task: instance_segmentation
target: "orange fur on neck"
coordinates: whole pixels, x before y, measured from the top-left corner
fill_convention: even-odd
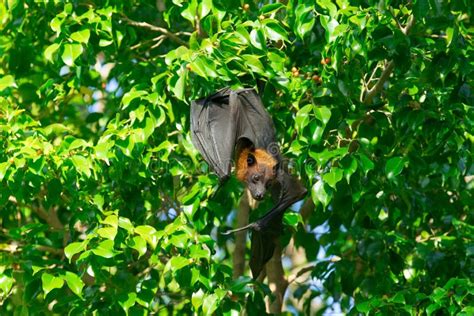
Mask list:
[[[265,166],[271,170],[273,169],[277,162],[275,158],[270,154],[266,150],[257,148],[253,152],[248,148],[244,148],[240,153],[237,160],[236,175],[238,180],[245,182],[247,178],[248,171],[249,171],[249,167],[247,163],[247,158],[249,153],[252,153],[254,156],[256,161],[255,165],[250,168],[254,169],[254,168],[258,171],[262,165]]]

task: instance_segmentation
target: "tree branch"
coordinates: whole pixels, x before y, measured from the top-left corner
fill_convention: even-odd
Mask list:
[[[19,207],[26,207],[31,209],[34,213],[38,215],[39,218],[43,220],[50,226],[54,229],[57,230],[63,230],[64,226],[59,219],[57,213],[57,208],[53,207],[52,207],[49,212],[46,211],[42,205],[39,201],[39,206],[29,205],[25,205],[18,202],[14,196],[10,196],[9,201],[15,204]]]
[[[245,259],[246,241],[247,231],[241,231],[236,233],[235,234],[235,247],[233,257],[233,278],[235,279],[243,275],[245,268]],[[250,210],[248,194],[249,195],[248,189],[243,194],[240,200],[239,207],[237,215],[237,228],[239,228],[247,225],[249,220],[249,212]]]
[[[366,105],[370,105],[373,99],[376,95],[380,93],[383,88],[383,86],[390,76],[394,69],[395,64],[394,59],[386,63],[381,75],[374,86],[368,90],[366,90],[364,94],[365,96],[363,102]],[[400,30],[406,35],[408,35],[415,22],[414,16],[412,14],[408,19],[407,23],[405,27],[402,27],[399,23]]]
[[[268,310],[270,314],[280,314],[282,310],[283,302],[286,290],[289,284],[285,277],[285,274],[282,265],[282,250],[281,245],[276,246],[276,247],[272,257],[266,265],[266,271],[268,279],[268,283],[271,290],[275,297],[274,301],[269,304]]]
[[[306,222],[314,210],[315,209],[315,205],[313,201],[311,196],[309,196],[306,200],[302,206],[300,210],[300,213],[304,222],[306,223]]]
[[[182,45],[188,47],[188,43],[180,38],[179,38],[177,34],[186,34],[187,36],[187,33],[181,32],[176,34],[172,32],[165,28],[153,25],[146,22],[140,22],[132,20],[125,16],[122,16],[123,21],[127,22],[129,25],[147,29],[152,31],[161,33],[167,37],[180,45]]]
[[[366,106],[367,105],[371,104],[374,97],[382,90],[383,86],[390,76],[394,68],[394,61],[392,60],[386,64],[383,70],[382,74],[376,83],[371,89],[366,92],[365,97],[363,102]]]
[[[294,282],[297,279],[306,273],[311,271],[317,266],[315,265],[312,265],[305,267],[301,269],[297,272],[296,273],[291,275],[288,279],[289,280],[288,283],[290,284]]]

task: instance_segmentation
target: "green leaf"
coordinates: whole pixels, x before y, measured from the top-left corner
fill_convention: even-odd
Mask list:
[[[118,226],[124,229],[129,233],[133,231],[134,227],[129,218],[124,217],[120,216],[118,220]]]
[[[387,174],[387,178],[391,180],[401,173],[404,167],[404,159],[400,157],[394,157],[390,159],[386,162],[385,169],[385,173]]]
[[[263,15],[270,15],[285,7],[286,6],[281,3],[277,2],[278,3],[267,4],[263,6],[260,10],[260,14]]]
[[[265,46],[265,41],[263,35],[260,30],[252,29],[252,31],[250,33],[250,41],[253,46],[258,49],[263,50]]]
[[[64,63],[69,66],[71,67],[73,66],[76,59],[82,54],[83,50],[82,46],[79,44],[65,44],[63,53],[61,57]]]
[[[359,154],[359,161],[363,171],[366,175],[369,172],[367,171],[373,170],[375,166],[373,162],[364,154]]]
[[[325,206],[323,207],[327,207],[332,199],[332,192],[327,188],[322,180],[319,180],[313,185],[312,190],[312,198],[315,203],[320,202]]]
[[[319,153],[311,152],[309,154],[311,157],[317,161],[319,165],[324,165],[329,161],[336,158],[341,159],[348,153],[348,147],[342,147],[332,150],[330,150],[326,149]]]
[[[264,66],[256,55],[252,55],[246,54],[241,56],[244,62],[252,72],[263,74],[265,73]]]
[[[81,174],[85,175],[88,177],[92,176],[91,175],[91,163],[88,159],[83,156],[77,155],[75,155],[71,157],[71,161],[72,161],[77,171]]]
[[[75,254],[76,254],[85,250],[87,245],[87,242],[85,241],[81,242],[74,242],[67,245],[64,250],[65,255],[69,260],[70,263],[72,258]]]
[[[185,9],[181,11],[181,16],[185,18],[187,20],[194,26],[195,22],[195,18],[197,11],[197,1],[190,1]]]
[[[336,18],[338,11],[336,4],[334,4],[334,2],[330,0],[317,0],[318,5],[322,7],[320,8],[327,9],[329,13],[329,14],[332,18]]]
[[[100,237],[112,240],[114,240],[117,233],[117,228],[115,227],[103,227],[98,229],[97,228],[97,233]]]
[[[331,116],[331,112],[330,109],[324,106],[320,106],[318,107],[314,107],[315,117],[325,125],[328,123]]]
[[[252,281],[253,280],[249,277],[241,276],[236,279],[231,281],[230,286],[230,291],[233,293],[250,293],[254,290],[248,285],[251,285]]]
[[[199,291],[193,293],[192,296],[191,300],[194,310],[195,311],[196,311],[201,307],[203,303],[204,291],[201,289],[197,290]]]
[[[138,254],[139,254],[139,258],[145,254],[147,250],[147,245],[145,239],[144,239],[140,236],[134,236],[130,244],[130,247],[133,249],[137,250]]]
[[[88,29],[85,29],[78,31],[71,34],[70,38],[77,42],[87,44],[89,40],[90,36],[90,30]]]
[[[116,228],[117,226],[118,228],[118,216],[115,214],[111,214],[113,215],[109,215],[102,221],[101,222],[102,224],[106,224]]]
[[[303,220],[301,216],[301,214],[293,212],[285,212],[283,219],[284,223],[292,227],[296,228],[299,223],[303,224]]]
[[[217,308],[220,302],[220,301],[219,297],[215,294],[210,294],[212,295],[207,295],[204,299],[202,307],[203,311],[203,314],[207,316],[213,315],[213,314]]]
[[[201,245],[191,245],[190,249],[190,253],[189,256],[194,259],[209,259],[211,254],[209,249],[201,247],[203,246]]]
[[[15,283],[15,279],[13,278],[11,278],[5,275],[0,273],[0,294],[5,297],[8,296],[12,288]]]
[[[101,211],[103,211],[104,199],[103,195],[99,194],[95,194],[93,197],[93,204],[97,206],[97,208]]]
[[[172,257],[167,263],[165,268],[165,272],[168,271],[176,272],[177,271],[190,264],[190,259],[179,256],[177,257]]]
[[[16,84],[13,76],[9,75],[5,75],[7,76],[3,76],[0,80],[0,91],[2,91],[6,89],[7,88],[12,87],[16,87]]]
[[[131,101],[135,99],[148,94],[148,92],[143,90],[133,90],[124,94],[122,98],[122,109],[126,109],[129,105]]]
[[[179,74],[175,83],[172,87],[172,91],[173,93],[178,99],[183,100],[184,100],[185,89],[187,73],[189,73],[187,71],[183,71],[180,75]]]
[[[135,228],[135,232],[143,236],[151,235],[155,233],[156,233],[156,229],[154,227],[147,225],[140,225],[142,226],[138,226]]]
[[[72,272],[66,271],[65,277],[64,275],[63,278],[66,282],[69,288],[70,288],[73,293],[82,298],[82,292],[84,285],[84,283],[80,277]]]
[[[426,312],[428,316],[432,315],[435,311],[439,310],[439,309],[443,306],[437,303],[433,303],[429,305],[426,308]]]
[[[367,313],[371,310],[370,305],[370,301],[366,301],[364,302],[363,302],[355,304],[357,311],[361,313]]]
[[[198,56],[194,61],[190,63],[191,68],[193,72],[204,78],[215,78],[218,76],[214,65],[207,59],[201,56]]]
[[[392,302],[400,304],[406,304],[404,294],[400,292],[399,292],[394,295],[394,296],[389,299],[390,302]]]
[[[336,32],[336,28],[340,25],[339,24],[337,20],[327,16],[323,15],[320,16],[321,25],[326,31],[326,39],[328,42],[332,42],[336,40],[337,37],[341,34],[340,31]]]
[[[343,177],[343,170],[339,168],[331,168],[330,172],[323,175],[323,179],[325,183],[326,183],[333,188],[336,189],[336,185]]]
[[[296,19],[295,23],[296,33],[300,39],[304,39],[305,36],[309,34],[309,33],[313,28],[316,20],[313,14],[314,6],[306,4],[298,4],[295,11]]]
[[[279,41],[281,40],[288,41],[288,35],[285,29],[277,22],[273,20],[265,20],[264,27],[265,33],[267,37],[273,41]]]
[[[310,120],[309,114],[313,108],[313,104],[309,104],[304,106],[297,112],[295,119],[295,123],[297,128],[299,132],[302,132],[304,128],[305,127],[309,124]]]
[[[198,8],[199,12],[199,15],[201,19],[208,15],[208,14],[211,10],[212,6],[213,8],[212,0],[202,0],[199,4]]]
[[[62,19],[59,15],[57,16],[51,20],[50,25],[51,29],[55,32],[59,34],[61,30],[61,26],[63,21]]]
[[[105,47],[109,46],[113,44],[113,40],[100,39],[99,44],[100,47]]]
[[[68,150],[71,151],[78,148],[84,148],[89,146],[87,142],[85,140],[81,139],[76,139],[68,146]]]
[[[4,163],[0,163],[0,181],[4,181],[3,180],[5,176],[7,171],[11,164],[10,162],[2,162]]]
[[[150,226],[146,225],[141,225],[143,226],[137,226],[135,229],[135,233],[139,234],[139,235],[147,241],[153,249],[155,249],[158,243],[158,239],[156,229]]]
[[[57,51],[60,46],[59,44],[55,43],[54,43],[49,46],[48,46],[44,52],[44,55],[47,61],[48,60],[49,62],[53,62],[53,54]]]
[[[115,255],[114,246],[114,242],[111,240],[106,240],[98,244],[96,248],[92,249],[92,251],[95,255],[100,256],[106,258],[111,258]]]
[[[108,141],[98,143],[94,148],[95,155],[97,159],[103,160],[108,165],[110,164],[109,159],[110,158],[115,157],[115,153],[112,151],[113,145],[114,147],[115,142],[111,140],[106,140]]]
[[[124,293],[118,297],[118,301],[120,305],[124,310],[126,312],[128,312],[129,309],[135,305],[137,298],[137,294],[133,292],[127,292],[129,293]]]
[[[64,286],[64,280],[60,277],[56,277],[48,273],[44,272],[41,277],[42,283],[42,288],[44,292],[45,296],[54,289],[57,289],[62,288],[63,284]]]

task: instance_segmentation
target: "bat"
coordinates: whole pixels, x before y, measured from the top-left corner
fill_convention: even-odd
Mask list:
[[[245,184],[255,200],[262,200],[267,191],[271,192],[276,204],[264,216],[244,227],[229,231],[224,234],[250,229],[252,231],[250,267],[254,278],[258,276],[272,256],[278,239],[282,232],[282,220],[285,210],[294,203],[303,198],[307,191],[296,178],[290,175],[284,167],[281,154],[275,136],[275,131],[272,120],[255,90],[250,88],[235,90],[224,88],[207,97],[191,102],[191,137],[193,143],[222,182],[230,177],[232,166],[236,162],[236,178]]]

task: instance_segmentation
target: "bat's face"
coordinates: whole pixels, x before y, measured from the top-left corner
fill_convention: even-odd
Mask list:
[[[259,200],[263,199],[268,188],[272,185],[276,175],[276,160],[264,150],[260,149],[253,150],[245,150],[240,154],[237,171],[237,176],[241,181],[245,182],[254,199]]]

